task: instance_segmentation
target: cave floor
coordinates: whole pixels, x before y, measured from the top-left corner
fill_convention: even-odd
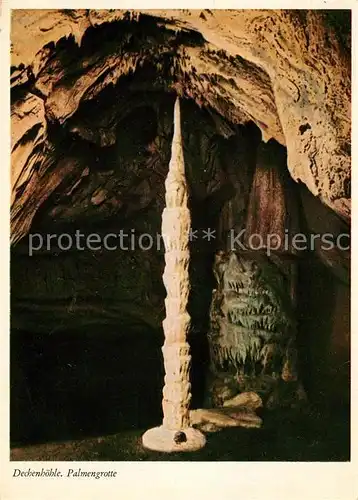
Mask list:
[[[19,359],[24,377],[13,376],[14,394],[11,415],[11,460],[20,461],[315,461],[345,461],[350,459],[350,412],[346,404],[329,403],[324,394],[311,393],[310,404],[300,410],[271,410],[262,414],[263,424],[261,429],[234,428],[207,435],[207,446],[198,452],[165,454],[145,450],[141,444],[141,435],[149,428],[160,424],[163,375],[161,353],[162,337],[131,331],[131,335],[122,335],[102,328],[80,332],[63,332],[58,335],[31,335],[27,332],[14,334],[12,338],[13,359]],[[193,407],[200,406],[199,398],[193,399]],[[199,380],[199,374],[193,374],[193,380]],[[26,386],[31,397],[26,398]],[[133,371],[133,365],[142,368]]]
[[[340,412],[328,416],[315,412],[298,412],[286,411],[265,416],[263,427],[259,429],[230,428],[208,435],[206,447],[199,451],[190,453],[175,453],[169,454],[150,451],[143,448],[141,444],[141,436],[145,430],[131,430],[104,436],[99,436],[83,439],[15,447],[11,448],[10,457],[11,461],[346,461],[350,460],[349,439],[349,426],[347,422],[347,416]]]

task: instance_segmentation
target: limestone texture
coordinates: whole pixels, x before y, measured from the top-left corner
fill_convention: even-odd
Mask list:
[[[116,100],[116,105],[93,114],[90,120],[83,120],[85,110],[96,103],[103,94],[133,75],[139,75],[149,66],[152,78],[131,83],[133,92],[143,89],[166,91],[191,99],[204,109],[209,109],[233,124],[253,122],[260,128],[264,142],[272,138],[287,148],[288,168],[292,178],[305,184],[311,192],[346,221],[350,219],[351,107],[350,39],[331,22],[329,11],[267,10],[183,10],[126,11],[118,9],[104,10],[20,10],[13,11],[11,28],[12,148],[12,192],[11,221],[12,241],[17,242],[28,233],[35,214],[56,188],[70,176],[79,178],[84,167],[78,165],[72,155],[53,142],[53,128],[67,130],[75,137],[82,137],[106,147],[114,143],[118,115],[125,117],[129,104],[127,98]],[[222,124],[221,129],[230,134],[229,128]],[[340,26],[350,21],[343,19]]]

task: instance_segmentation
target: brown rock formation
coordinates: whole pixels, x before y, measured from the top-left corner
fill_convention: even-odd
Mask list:
[[[98,325],[108,328],[117,340],[147,335],[148,345],[155,339],[156,356],[145,374],[146,384],[125,382],[140,394],[141,430],[161,419],[157,412],[151,422],[143,420],[151,403],[160,410],[162,374],[161,357],[165,291],[163,285],[164,255],[156,249],[140,251],[137,234],[161,234],[161,215],[165,206],[165,188],[173,131],[173,107],[177,96],[181,96],[182,134],[188,194],[182,197],[190,206],[192,227],[200,237],[191,242],[189,316],[182,310],[185,300],[167,302],[167,314],[182,312],[179,333],[189,337],[194,372],[204,364],[212,289],[215,285],[212,275],[214,255],[229,256],[228,233],[246,228],[250,234],[292,233],[345,235],[341,242],[349,248],[326,247],[317,239],[314,252],[271,257],[279,275],[291,276],[282,295],[294,299],[300,353],[308,364],[300,373],[308,380],[309,397],[326,399],[332,393],[336,402],[349,399],[349,352],[350,94],[350,41],[339,28],[350,23],[346,13],[318,11],[233,10],[228,11],[14,10],[12,22],[11,112],[12,126],[11,268],[13,349],[15,364],[22,355],[20,369],[14,368],[20,392],[27,390],[26,381],[39,372],[33,386],[37,388],[42,357],[32,356],[27,334],[32,334],[45,353],[58,351],[56,343],[70,330],[77,338],[81,330],[97,336]],[[48,428],[57,422],[59,403],[66,393],[53,385],[53,380],[85,380],[88,358],[84,355],[75,376],[60,357],[44,367],[53,404],[52,413],[42,403],[47,400],[34,390],[32,411],[39,428],[47,429],[46,415],[52,415]],[[85,234],[127,233],[123,240],[108,239],[111,249],[62,251],[58,243],[37,250],[29,257],[28,233],[72,235],[78,227]],[[176,407],[172,390],[166,388],[165,421],[178,432],[188,424],[188,407]],[[93,395],[101,422],[111,409],[116,431],[119,413],[125,406],[121,400],[116,407],[104,389]],[[194,375],[191,388],[184,384],[181,399],[201,407]],[[177,271],[177,259],[167,257],[166,286],[172,288],[170,277]],[[217,389],[225,401],[238,396],[228,383]],[[293,374],[285,357],[278,369],[283,381]],[[204,241],[203,229],[216,228],[216,240]],[[247,297],[234,291],[230,296],[240,307]],[[146,366],[147,353],[143,347],[136,366]],[[236,349],[239,337],[236,327],[228,333]],[[243,383],[240,390],[257,392],[258,388]],[[187,346],[176,351],[188,362]],[[250,272],[250,260],[243,259],[243,269]],[[64,404],[65,427],[71,420]],[[21,403],[21,416],[28,411],[27,404]],[[76,386],[74,392],[80,401],[82,391]],[[175,335],[167,321],[163,328]],[[179,445],[183,436],[179,433],[174,444]],[[275,406],[276,392],[269,403]],[[218,300],[225,288],[219,286]],[[235,349],[224,354],[238,355]]]
[[[12,68],[11,83],[14,93],[12,108],[12,222],[12,238],[15,243],[28,232],[33,217],[39,207],[71,170],[79,170],[72,160],[65,159],[65,167],[58,156],[64,153],[53,147],[49,134],[49,124],[65,125],[82,135],[86,132],[75,124],[76,114],[108,88],[149,64],[153,69],[152,87],[173,90],[205,107],[210,107],[234,124],[253,120],[261,129],[264,140],[273,138],[287,147],[289,171],[294,179],[304,182],[311,192],[345,219],[350,218],[350,63],[342,44],[327,23],[325,14],[317,11],[279,11],[269,10],[193,11],[187,10],[132,12],[117,10],[112,11],[72,10],[20,10],[13,13],[12,26]],[[109,126],[102,133],[102,145],[112,141],[113,132]],[[100,44],[95,41],[96,34],[104,34],[107,29],[110,34],[106,42]],[[145,26],[149,34],[137,38]],[[31,37],[23,37],[24,29],[31,33]]]

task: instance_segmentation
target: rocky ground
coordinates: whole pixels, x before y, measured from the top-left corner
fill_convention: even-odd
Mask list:
[[[350,460],[348,412],[339,409],[329,415],[315,411],[270,413],[264,417],[264,423],[261,429],[229,428],[216,433],[208,434],[206,447],[194,453],[179,453],[167,454],[145,450],[140,443],[143,430],[138,429],[105,436],[100,436],[84,439],[11,448],[11,460],[16,461],[206,461],[345,461]]]

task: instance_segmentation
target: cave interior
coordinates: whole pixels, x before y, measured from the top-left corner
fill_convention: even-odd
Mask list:
[[[264,404],[260,411],[262,429],[233,428],[212,434],[199,460],[349,460],[350,366],[350,257],[348,249],[326,248],[318,238],[313,248],[300,250],[288,244],[268,253],[266,248],[250,248],[250,235],[284,235],[349,234],[350,224],[343,205],[326,198],[323,188],[314,193],[303,175],[292,175],[293,143],[316,131],[313,123],[300,126],[295,139],[289,140],[289,127],[281,127],[275,94],[269,81],[273,77],[257,64],[216,45],[205,32],[150,13],[126,13],[112,19],[102,19],[82,28],[80,43],[74,29],[69,34],[41,42],[41,49],[22,64],[20,48],[11,69],[11,107],[14,141],[12,161],[11,329],[10,336],[11,400],[11,445],[17,458],[43,444],[106,436],[119,442],[101,453],[99,459],[152,459],[155,455],[138,450],[137,441],[144,430],[160,422],[164,372],[162,354],[165,289],[163,283],[164,247],[140,248],[139,235],[161,235],[161,217],[165,204],[165,183],[170,157],[175,99],[180,96],[182,137],[193,234],[190,243],[190,292],[188,305],[191,322],[188,340],[191,348],[192,408],[219,406],[227,396],[247,391],[258,392]],[[63,248],[79,229],[84,236],[124,233],[126,249],[78,248],[73,244]],[[317,18],[336,39],[342,53],[348,43],[336,26],[341,26],[337,10],[336,23]],[[55,14],[73,25],[82,26],[82,11],[66,10]],[[32,10],[13,17],[14,52],[23,20]],[[232,233],[245,233],[245,250],[232,246]],[[205,24],[212,13],[203,11],[200,22]],[[56,235],[49,244],[37,245],[51,234]],[[314,27],[313,18],[300,21]],[[91,453],[82,449],[81,460]],[[37,450],[34,460],[45,455]],[[314,85],[311,73],[306,80]]]

